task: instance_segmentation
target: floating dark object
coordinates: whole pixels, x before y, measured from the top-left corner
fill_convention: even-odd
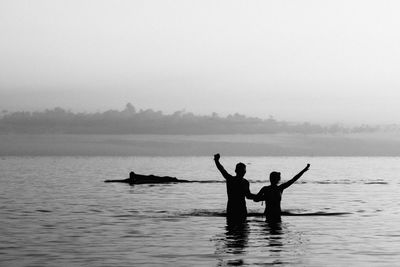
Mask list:
[[[166,176],[145,175],[135,174],[134,172],[130,172],[129,178],[125,179],[117,180],[105,180],[104,182],[108,183],[111,182],[115,183],[116,182],[132,184],[150,184],[169,183],[186,183],[190,181],[184,180],[180,180],[174,177]]]

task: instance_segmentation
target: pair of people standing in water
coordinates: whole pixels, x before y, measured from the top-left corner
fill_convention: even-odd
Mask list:
[[[281,219],[281,199],[283,191],[300,178],[309,168],[311,164],[307,164],[307,166],[290,180],[282,184],[278,185],[281,178],[280,172],[270,172],[270,181],[271,185],[262,187],[258,194],[253,194],[250,192],[249,183],[244,177],[246,170],[246,165],[243,163],[238,163],[235,170],[236,176],[230,175],[224,168],[220,162],[220,154],[215,154],[214,159],[216,166],[226,181],[228,201],[227,206],[227,219],[231,221],[244,221],[247,216],[247,210],[245,198],[254,200],[256,202],[265,201],[265,210],[264,212],[266,220],[270,222],[279,222]]]

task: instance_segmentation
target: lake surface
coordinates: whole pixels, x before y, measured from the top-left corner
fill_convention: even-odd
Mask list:
[[[263,217],[258,215],[264,210],[261,204],[248,201],[248,208],[251,213],[246,224],[238,228],[227,226],[224,214],[226,202],[225,183],[213,164],[212,157],[2,157],[0,161],[0,266],[242,266],[272,265],[327,266],[395,266],[400,260],[400,158],[387,157],[222,157],[221,162],[231,174],[237,162],[241,161],[247,164],[247,177],[250,182],[252,192],[256,193],[265,184],[270,171],[281,171],[283,181],[289,179],[309,163],[312,167],[298,182],[283,193],[282,209],[293,215],[309,215],[305,216],[284,216],[280,225],[272,226],[265,223]],[[183,179],[209,182],[160,185],[147,185],[105,184],[102,180],[127,178],[130,170],[143,174],[168,175]]]

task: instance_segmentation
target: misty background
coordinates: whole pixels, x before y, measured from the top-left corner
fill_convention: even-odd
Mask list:
[[[11,111],[51,109],[58,106],[81,112],[93,112],[119,108],[124,103],[131,102],[140,108],[152,108],[169,113],[185,109],[197,114],[217,113],[225,116],[236,112],[265,119],[270,115],[289,121],[307,121],[321,123],[349,123],[364,124],[397,123],[400,78],[398,72],[400,62],[399,1],[337,1],[186,1],[182,0],[118,1],[95,0],[69,1],[38,0],[34,2],[21,0],[3,0],[0,4],[0,107]]]
[[[231,154],[282,155],[400,155],[398,127],[400,77],[397,73],[400,66],[399,1],[352,0],[327,2],[315,1],[188,1],[180,0],[118,1],[96,0],[49,1],[5,0],[0,2],[0,134],[0,150],[2,155],[51,155],[55,154],[88,155],[106,154],[161,155],[212,154],[216,148]]]
[[[214,112],[209,115],[198,115],[185,111],[177,111],[168,115],[152,109],[138,110],[129,102],[123,109],[92,113],[80,113],[69,111],[59,107],[42,111],[31,112],[25,111],[13,112],[3,111],[0,120],[0,155],[5,156],[9,155],[74,156],[104,156],[198,156],[211,155],[217,151],[227,155],[273,156],[400,156],[400,125],[363,125],[350,127],[338,124],[322,125],[307,122],[299,123],[292,123],[275,119],[271,116],[267,120],[236,113],[223,117]]]
[[[13,112],[3,111],[0,120],[0,133],[7,134],[44,134],[48,133],[53,134],[146,134],[163,135],[170,134],[177,135],[182,134],[186,135],[239,134],[271,134],[284,133],[293,134],[297,133],[308,134],[373,133],[383,131],[400,132],[400,125],[371,126],[367,125],[348,127],[339,124],[323,125],[313,124],[308,122],[294,123],[276,120],[271,116],[266,120],[237,113],[222,117],[214,112],[209,115],[198,115],[182,110],[169,114],[165,114],[161,111],[156,111],[152,109],[138,110],[129,102],[123,110],[108,110],[103,112],[89,113],[75,113],[59,107],[42,111],[31,112],[25,111]]]

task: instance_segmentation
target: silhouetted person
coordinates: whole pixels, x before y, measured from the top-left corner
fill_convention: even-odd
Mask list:
[[[132,183],[132,185],[135,181],[135,177],[136,175],[132,170],[129,174],[129,183]]]
[[[278,184],[281,178],[280,172],[274,172],[276,171],[270,173],[270,180],[271,186],[264,186],[254,198],[254,202],[265,201],[265,209],[264,213],[267,221],[272,222],[277,222],[281,221],[281,199],[283,191],[290,186],[302,176],[309,168],[311,164],[307,164],[307,166],[295,176],[290,180],[286,182],[279,185]]]
[[[247,216],[247,211],[245,198],[252,199],[256,196],[251,193],[249,187],[249,183],[244,177],[246,170],[246,165],[243,163],[238,163],[235,170],[236,176],[233,176],[228,173],[221,164],[219,160],[220,158],[220,154],[214,154],[214,160],[216,165],[218,169],[226,180],[227,193],[228,199],[226,211],[228,220],[240,222],[245,220]]]
[[[127,183],[132,185],[135,184],[142,184],[163,183],[169,183],[186,182],[190,182],[186,180],[180,180],[174,177],[167,176],[163,176],[147,175],[136,174],[132,171],[129,175],[129,178],[125,179],[115,180],[105,180],[104,182],[108,183],[113,182],[113,183],[117,182],[122,183]]]

